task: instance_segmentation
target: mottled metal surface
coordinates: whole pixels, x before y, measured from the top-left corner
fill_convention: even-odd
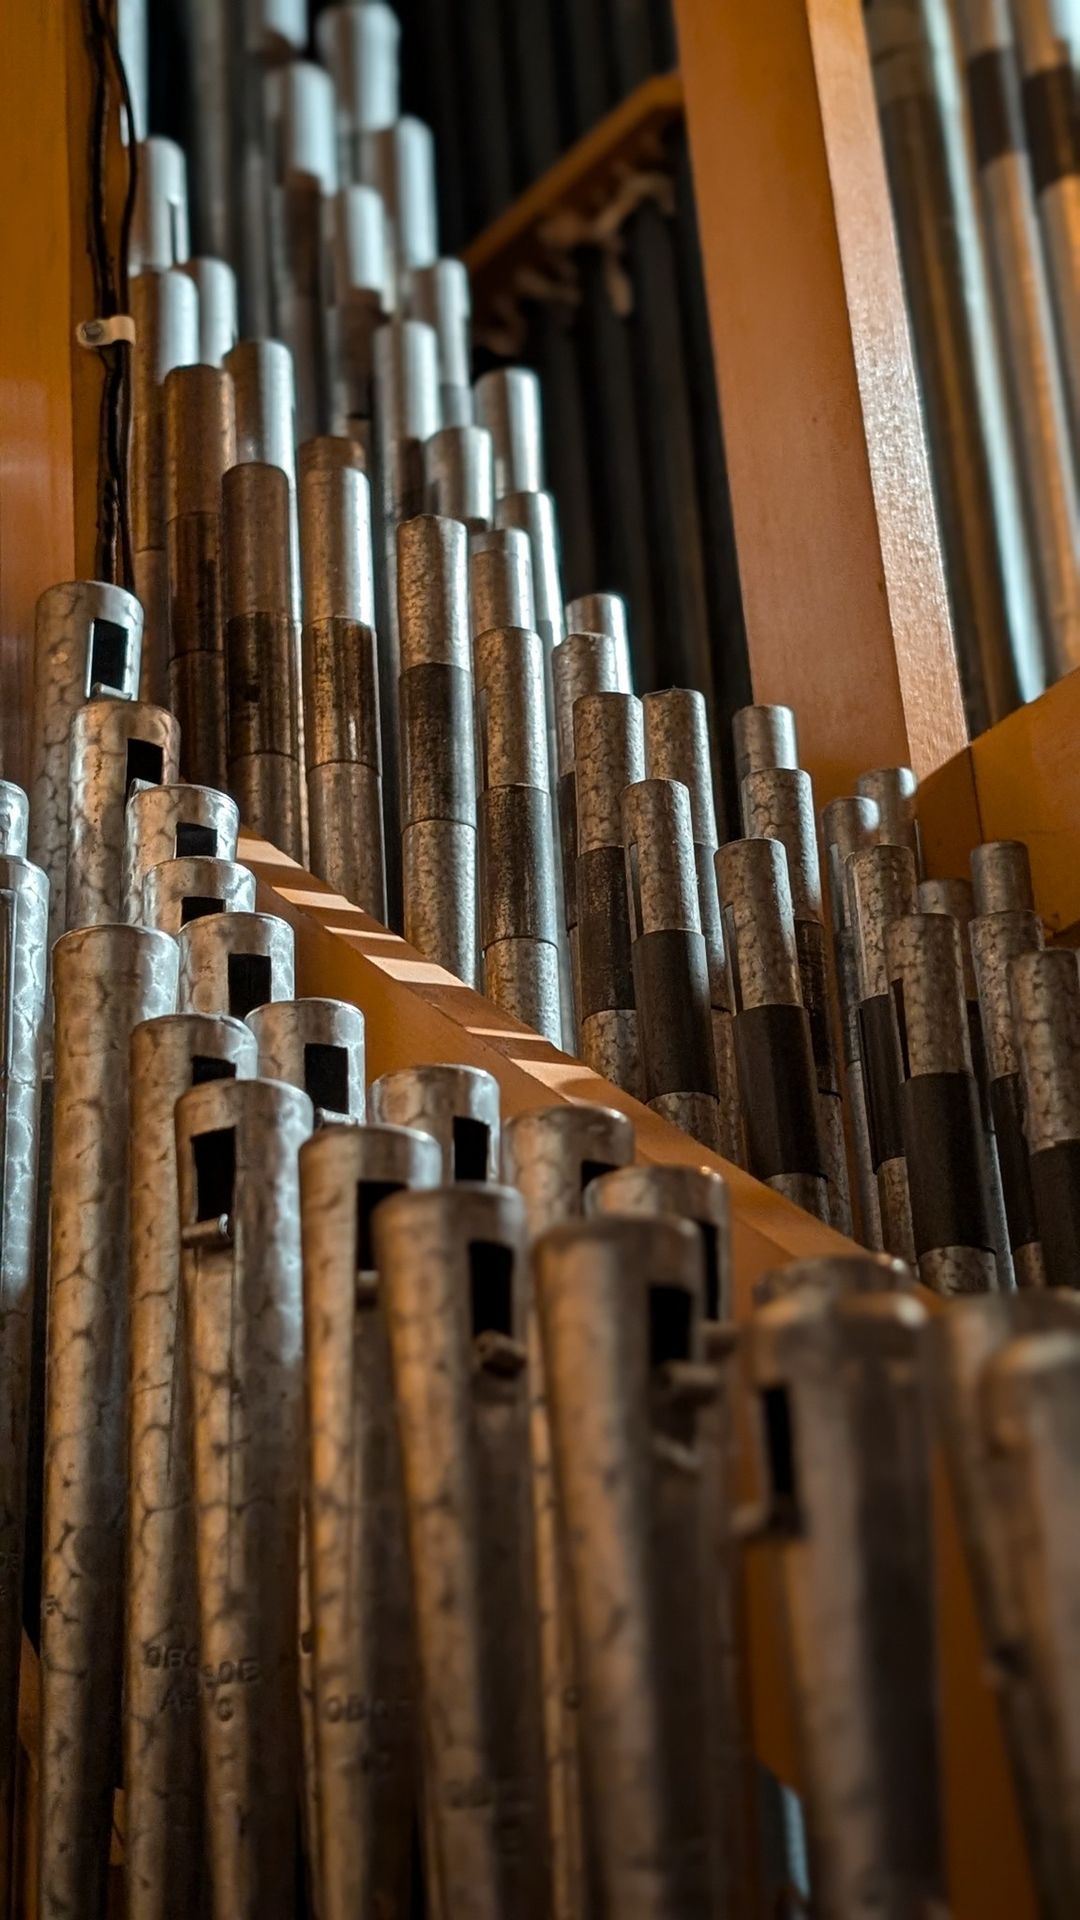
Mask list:
[[[470,594],[470,627],[474,639],[493,628],[533,628],[535,623],[535,603],[532,579],[530,543],[527,534],[516,528],[499,529],[474,534],[470,542],[469,578]]]
[[[916,1256],[906,1162],[902,1156],[882,1160],[876,1175],[879,1215],[884,1248],[899,1258],[914,1265]]]
[[[548,792],[548,761],[544,691],[544,657],[539,635],[533,630],[516,626],[498,626],[484,630],[475,641],[473,660],[479,790],[522,785]]]
[[[422,1710],[427,1874],[438,1911],[490,1920],[546,1920],[550,1912],[550,1870],[541,1688],[536,1659],[538,1629],[533,1531],[530,1519],[529,1390],[526,1369],[525,1213],[521,1197],[506,1187],[461,1187],[396,1195],[374,1217],[375,1250],[385,1299],[404,1476]]]
[[[1017,1658],[1018,1640],[1023,1647],[1020,1571],[1036,1572],[1037,1502],[1028,1499],[1024,1549],[1020,1554],[1009,1518],[1008,1490],[1000,1485],[1007,1468],[988,1417],[996,1401],[990,1370],[1000,1359],[1006,1378],[1014,1361],[1037,1349],[1050,1335],[1080,1333],[1080,1296],[1053,1289],[956,1301],[937,1320],[929,1344],[929,1381],[935,1417],[941,1433],[985,1648],[992,1662],[997,1694],[1040,1910],[1061,1920],[1075,1908],[1075,1883],[1065,1904],[1056,1903],[1062,1831],[1058,1821],[1066,1803],[1046,1773],[1053,1749],[1039,1692],[1040,1675],[1029,1654]],[[1076,1530],[1062,1526],[1059,1514],[1053,1524],[1069,1538]]]
[[[796,717],[790,708],[778,705],[751,705],[737,711],[732,718],[732,741],[735,760],[736,782],[741,795],[743,782],[748,774],[770,767],[797,768],[799,764],[796,725]]]
[[[241,1023],[219,1016],[181,1014],[146,1020],[133,1029],[131,1044],[130,1366],[128,1384],[128,1488],[124,1679],[124,1852],[126,1907],[133,1920],[185,1920],[204,1909],[203,1790],[198,1719],[200,1677],[198,1612],[191,1474],[192,1431],[180,1292],[180,1238],[174,1110],[177,1101],[199,1078],[250,1078],[256,1071],[256,1043]]]
[[[1024,842],[999,840],[980,844],[971,851],[971,867],[975,912],[980,916],[1010,911],[1033,911],[1035,906],[1032,883],[1029,850]]]
[[[421,665],[444,664],[468,670],[471,660],[468,602],[468,541],[466,529],[459,521],[423,513],[410,519],[399,531],[397,539],[398,610],[400,631],[400,664],[402,673]]]
[[[566,609],[566,629],[568,634],[583,633],[598,633],[607,635],[615,641],[618,663],[618,685],[620,690],[630,692],[634,688],[627,603],[621,595],[608,592],[596,592],[577,597],[568,603]]]
[[[933,911],[908,914],[890,922],[886,936],[886,962],[901,1032],[901,1050],[906,1078],[923,1074],[972,1073],[972,1066],[958,922],[950,915]]]
[[[1026,1137],[1031,1154],[1066,1141],[1080,1140],[1080,973],[1076,951],[1069,948],[1023,953],[1011,963],[1009,979],[1014,1028],[1023,1081]]]
[[[556,504],[549,492],[519,491],[506,494],[496,504],[495,525],[502,528],[519,528],[529,534],[536,626],[540,633],[547,658],[564,639],[566,632],[561,580],[560,555]]]
[[[35,1238],[40,1130],[40,1083],[47,976],[48,883],[42,870],[19,857],[0,855],[0,1184],[0,1580],[0,1909],[9,1909],[15,1854],[14,1826],[19,1676],[22,1633],[22,1574],[26,1503],[27,1435],[35,1272]]]
[[[449,256],[415,268],[411,277],[411,312],[434,328],[438,344],[440,410],[443,428],[470,428],[475,412],[471,387],[471,291],[468,271],[463,261]]]
[[[145,271],[130,280],[130,308],[135,327],[135,341],[131,357],[131,507],[136,589],[143,607],[146,621],[140,680],[140,697],[158,704],[168,703],[169,617],[166,547],[164,379],[172,369],[201,359],[199,340],[199,297],[194,280],[184,271]]]
[[[337,762],[310,769],[308,776],[309,827],[312,869],[349,901],[381,922],[386,921],[386,889],[381,800],[382,784],[378,771],[368,765]]]
[[[306,1092],[312,1101],[316,1126],[343,1121],[364,1121],[366,1100],[364,1015],[358,1008],[340,1000],[315,997],[277,1001],[254,1010],[246,1019],[258,1045],[258,1072],[262,1078],[281,1080]]]
[[[915,814],[915,796],[918,784],[916,777],[909,767],[872,769],[859,776],[856,782],[857,795],[872,801],[878,807],[877,844],[908,848],[918,866],[920,862],[918,826]]]
[[[737,1012],[769,1005],[801,1005],[796,936],[784,848],[775,840],[747,839],[728,842],[716,855],[717,880],[726,936],[726,951],[733,984],[733,1008]]]
[[[21,859],[26,857],[29,823],[29,799],[25,791],[12,781],[0,780],[0,857]]]
[[[545,941],[528,936],[512,936],[491,942],[483,950],[483,992],[495,1005],[558,1048],[563,1046],[563,1030],[559,947],[555,941]]]
[[[498,1179],[500,1162],[500,1098],[498,1082],[483,1069],[441,1064],[404,1069],[382,1075],[369,1088],[370,1116],[373,1121],[417,1129],[434,1136],[443,1155],[443,1181]]]
[[[579,856],[596,848],[622,845],[621,795],[627,786],[644,778],[644,751],[641,701],[629,694],[600,692],[582,694],[573,706],[574,748]]]
[[[805,1761],[804,1800],[815,1901],[823,1915],[872,1916],[945,1911],[937,1742],[929,1434],[920,1362],[928,1317],[915,1296],[901,1291],[847,1292],[809,1284],[761,1306],[750,1325],[747,1360],[761,1401],[766,1491],[760,1525],[777,1542],[797,1728]]]
[[[741,788],[743,821],[748,836],[774,838],[783,845],[787,858],[795,920],[821,920],[823,907],[811,778],[802,769],[781,766],[754,769],[744,777]]]
[[[443,1174],[438,1144],[422,1132],[389,1126],[328,1127],[300,1150],[300,1175],[308,1434],[306,1501],[319,1775],[322,1920],[354,1920],[358,1914],[407,1911],[417,1793],[418,1733],[404,1508],[385,1317],[371,1243],[371,1215],[376,1202],[402,1187],[437,1186]]]
[[[858,996],[863,1001],[888,992],[888,971],[886,953],[886,932],[891,921],[916,910],[916,864],[909,848],[887,843],[853,851],[846,859],[846,880],[849,917],[855,949]]]
[[[644,1082],[641,1063],[637,1013],[632,1009],[609,1008],[582,1015],[580,1022],[580,1054],[583,1061],[593,1072],[637,1098],[644,1098]]]
[[[231,468],[223,480],[223,520],[225,559],[225,637],[228,702],[228,781],[246,826],[299,861],[303,858],[300,769],[300,692],[297,675],[298,635],[292,616],[292,585],[290,571],[290,497],[287,477],[279,466],[250,461]]]
[[[328,206],[331,227],[328,284],[324,291],[328,362],[328,418],[332,432],[354,434],[370,451],[374,402],[375,339],[393,300],[391,250],[385,210],[381,197],[373,188],[352,184],[340,189]]]
[[[626,1116],[612,1109],[585,1104],[536,1109],[516,1116],[507,1124],[503,1138],[502,1163],[503,1177],[523,1194],[530,1237],[535,1238],[552,1226],[583,1214],[586,1192],[592,1182],[629,1165],[634,1153],[634,1128]]]
[[[221,478],[238,456],[233,382],[227,370],[205,366],[175,368],[165,380],[166,529],[169,577],[170,703],[181,726],[184,777],[198,784],[225,786],[226,736]]]
[[[468,985],[475,985],[479,976],[476,919],[477,841],[475,825],[454,821],[428,819],[405,825],[402,835],[402,882],[405,905],[404,930],[406,940],[422,954]]]
[[[232,1014],[242,1019],[256,1005],[294,997],[294,941],[291,926],[274,915],[247,912],[206,915],[183,927],[178,937],[179,963],[178,1005],[181,1011]]]
[[[136,922],[178,936],[182,926],[204,915],[222,912],[254,912],[256,900],[256,882],[250,870],[234,862],[205,856],[191,856],[166,860],[149,869],[144,880],[141,911]]]
[[[467,425],[444,425],[424,446],[424,461],[428,508],[433,513],[462,521],[471,534],[491,527],[494,510],[493,456],[490,436],[485,429]]]
[[[990,910],[971,921],[971,945],[979,997],[988,1073],[991,1081],[1019,1072],[1019,1059],[1010,994],[1010,964],[1021,954],[1041,951],[1044,943],[1043,923],[1033,911],[1021,909]]]
[[[121,699],[133,700],[138,692],[143,628],[143,611],[137,600],[121,588],[98,582],[74,582],[48,588],[37,600],[35,612],[33,713],[31,725],[31,762],[29,858],[44,870],[49,881],[49,949],[65,928],[68,843],[69,752],[71,723],[75,713],[97,687]]]
[[[622,837],[627,859],[627,883],[633,936],[674,928],[701,933],[696,870],[694,863],[689,793],[676,779],[650,778],[626,786],[622,795]]]
[[[133,784],[126,806],[122,889],[123,919],[135,924],[140,918],[146,877],[152,867],[193,853],[227,862],[235,861],[239,829],[239,812],[234,799],[219,790],[175,782],[160,786]]]
[[[139,1021],[172,1012],[176,996],[177,948],[167,935],[141,928],[108,925],[68,933],[57,944],[53,958],[57,1043],[55,1091],[44,1468],[41,1652],[41,1768],[40,1895],[42,1915],[104,1914],[114,1786],[118,1776],[121,1700],[124,1530],[127,1493],[125,1394],[128,1344],[129,1124],[128,1054],[131,1030]]]
[[[754,1292],[755,1304],[759,1306],[805,1288],[819,1289],[833,1297],[911,1290],[915,1279],[913,1271],[905,1262],[884,1253],[860,1253],[851,1255],[824,1256],[796,1261],[768,1273],[756,1286]]]
[[[729,1192],[724,1178],[708,1169],[677,1165],[624,1165],[618,1170],[603,1175],[588,1185],[584,1203],[585,1214],[671,1215],[691,1221],[701,1230],[705,1256],[705,1290],[703,1310],[707,1320],[724,1323],[731,1319],[733,1280]]]
[[[552,655],[551,669],[553,678],[558,774],[562,776],[573,771],[575,759],[573,711],[577,700],[587,693],[629,691],[621,680],[616,643],[611,635],[571,631]]]
[[[68,849],[65,911],[68,928],[120,921],[124,918],[123,893],[127,801],[134,778],[154,779],[159,769],[163,785],[178,779],[181,742],[176,718],[165,709],[134,701],[94,700],[77,710],[71,724],[68,817]]]
[[[537,374],[522,367],[507,367],[484,373],[474,384],[475,421],[491,433],[494,451],[496,500],[513,493],[538,492],[544,488],[541,395]]]
[[[716,847],[718,843],[716,812],[714,800],[706,704],[702,693],[687,688],[672,688],[644,695],[642,702],[647,778],[681,781],[689,790],[694,843]]]
[[[716,1586],[722,1550],[712,1417],[720,1379],[705,1362],[702,1317],[704,1268],[700,1233],[683,1220],[608,1217],[554,1228],[538,1243],[534,1267],[572,1623],[580,1677],[586,1850],[596,1911],[656,1920],[673,1914],[727,1914],[717,1806],[725,1742],[721,1634]]]
[[[398,115],[398,54],[401,30],[395,12],[379,0],[365,0],[365,4],[337,4],[323,10],[317,20],[316,41],[321,59],[329,69],[334,80],[339,170],[342,180],[360,179],[360,134],[375,128],[390,126]]]
[[[201,1673],[200,1712],[209,1862],[214,1920],[245,1913],[283,1920],[295,1910],[295,1846],[299,1743],[297,1578],[302,1476],[302,1288],[297,1155],[312,1126],[312,1108],[305,1094],[275,1082],[254,1079],[208,1083],[185,1093],[175,1110],[182,1278],[193,1445],[193,1484]]]

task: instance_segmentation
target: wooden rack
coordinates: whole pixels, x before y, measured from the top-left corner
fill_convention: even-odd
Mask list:
[[[909,761],[924,780],[919,810],[930,871],[963,872],[971,845],[987,834],[1017,834],[1031,841],[1039,908],[1063,936],[1080,925],[1080,783],[1054,777],[1071,766],[1080,708],[1078,675],[967,747],[859,0],[676,0],[683,79],[663,75],[635,93],[471,246],[477,305],[486,309],[542,243],[546,225],[559,210],[592,211],[621,168],[647,161],[664,126],[683,110],[693,164],[755,697],[792,703],[820,805],[868,766]],[[0,71],[0,153],[10,206],[0,446],[0,766],[25,781],[34,598],[48,583],[92,572],[100,362],[74,345],[75,322],[94,316],[85,235],[89,86],[78,0],[11,8]],[[286,915],[297,933],[297,991],[349,998],[366,1012],[371,1070],[449,1059],[487,1067],[499,1077],[505,1113],[560,1099],[595,1098],[633,1114],[642,1158],[720,1165],[732,1188],[737,1314],[746,1316],[756,1280],[774,1265],[845,1245],[839,1238],[514,1023],[265,844],[245,841],[239,854],[257,870],[262,904]],[[1034,1905],[1014,1799],[948,1490],[937,1472],[937,1556],[950,1908],[955,1920],[1033,1920]],[[756,1752],[786,1781],[799,1781],[771,1552],[760,1545],[745,1556],[750,1695]],[[29,1658],[23,1694],[30,1802],[37,1674]],[[744,1483],[752,1491],[751,1449],[745,1448]]]

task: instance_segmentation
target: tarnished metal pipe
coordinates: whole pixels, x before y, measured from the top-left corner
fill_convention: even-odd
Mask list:
[[[68,853],[65,910],[68,928],[120,921],[123,917],[123,875],[126,838],[126,804],[134,781],[165,785],[178,779],[181,742],[178,723],[170,711],[137,701],[92,700],[77,711],[71,725],[68,824]]]
[[[615,641],[619,662],[620,690],[632,691],[634,680],[627,605],[622,595],[608,592],[597,592],[580,596],[567,604],[565,620],[567,633],[599,633],[609,635]]]
[[[463,524],[434,516],[418,516],[400,527],[398,537],[398,598],[400,610],[401,674],[400,678],[402,855],[405,937],[426,957],[473,986],[477,976],[476,779],[473,732],[473,695],[467,597],[467,535]]]
[[[246,826],[299,861],[303,859],[300,789],[298,651],[290,573],[290,503],[287,477],[278,466],[248,461],[229,470],[223,480],[223,521],[225,556],[225,635],[228,697],[228,782]]]
[[[748,1361],[760,1406],[766,1489],[762,1509],[744,1520],[744,1532],[763,1533],[778,1543],[795,1711],[805,1763],[805,1805],[815,1906],[832,1920],[879,1913],[912,1914],[945,1906],[937,1737],[929,1431],[920,1364],[928,1317],[912,1291],[885,1284],[880,1291],[835,1284],[790,1285],[790,1269],[785,1290],[758,1310],[749,1326]]]
[[[0,856],[0,1266],[0,1664],[0,1909],[9,1911],[17,1850],[14,1831],[19,1679],[22,1636],[22,1576],[26,1514],[27,1444],[35,1274],[35,1236],[41,1108],[41,1073],[47,977],[48,883],[42,870],[10,851]],[[20,793],[4,782],[5,793]]]
[[[444,425],[424,446],[427,507],[432,513],[463,521],[471,535],[483,532],[491,527],[494,509],[492,442],[486,429],[468,425]]]
[[[297,1155],[313,1124],[307,1095],[279,1083],[253,1079],[211,1082],[182,1095],[176,1110],[181,1262],[193,1445],[193,1488],[201,1675],[200,1714],[212,1911],[216,1920],[246,1914],[284,1920],[295,1912],[295,1836],[299,1746],[297,1577],[302,1469],[302,1288]]]
[[[130,282],[130,301],[136,336],[131,359],[131,416],[130,487],[135,589],[146,619],[140,683],[141,698],[159,705],[168,703],[169,635],[169,596],[166,548],[166,472],[164,382],[170,370],[200,360],[199,297],[194,280],[186,271],[142,272]]]
[[[703,1337],[704,1264],[700,1234],[686,1220],[606,1217],[553,1228],[537,1243],[534,1264],[561,1524],[580,1684],[586,1851],[597,1913],[660,1920],[661,1915],[710,1916],[723,1913],[720,1837],[726,1810],[718,1807],[723,1719],[720,1630],[716,1594],[720,1517],[718,1491],[704,1432],[719,1391],[719,1378],[706,1361]]]
[[[398,810],[399,677],[402,669],[398,604],[397,525],[421,513],[424,505],[423,446],[439,428],[437,339],[433,329],[418,321],[397,319],[377,331],[374,346],[375,407],[374,444],[378,493],[373,503],[374,541],[378,606],[380,704],[386,796],[387,841],[396,870]]]
[[[144,611],[137,600],[121,588],[98,582],[74,582],[48,588],[36,602],[35,617],[30,806],[28,849],[30,859],[44,870],[49,882],[49,951],[65,928],[68,843],[70,725],[77,709],[94,694],[132,701],[138,696]]]
[[[565,923],[569,949],[574,1018],[571,1024],[571,1041],[580,1020],[580,962],[577,895],[577,819],[573,711],[576,702],[584,693],[630,691],[621,681],[617,645],[607,634],[571,633],[552,655],[552,670],[557,778],[557,806]]]
[[[306,1092],[313,1105],[316,1126],[364,1121],[366,1100],[364,1015],[359,1008],[339,1000],[311,997],[292,1000],[278,1000],[254,1009],[246,1018],[258,1044],[258,1073],[264,1078],[281,1080]]]
[[[991,1098],[986,1049],[972,947],[971,929],[974,916],[974,897],[972,883],[957,877],[928,879],[918,883],[917,904],[919,912],[950,914],[957,922],[969,1035],[971,1062],[978,1091],[983,1140],[986,1194],[1000,1287],[1009,1291],[1016,1285]]]
[[[29,801],[27,793],[14,782],[0,779],[0,857],[22,859],[26,857],[29,826]]]
[[[876,844],[905,847],[910,851],[916,864],[917,874],[921,866],[921,858],[918,827],[915,811],[915,798],[918,782],[910,767],[871,769],[857,778],[856,789],[858,795],[873,802],[878,810]]]
[[[559,1047],[562,1037],[555,859],[544,698],[542,645],[536,632],[514,626],[490,628],[479,635],[473,648],[478,786],[480,933],[485,993],[498,1005]]]
[[[238,310],[236,273],[226,260],[208,255],[189,258],[182,264],[181,271],[191,279],[197,291],[197,353],[193,357],[204,364],[220,368],[238,339]]]
[[[1025,1130],[1020,1065],[1009,988],[1009,966],[1020,954],[1039,951],[1043,945],[1042,923],[1034,912],[1021,909],[1001,909],[973,918],[970,930],[974,968],[978,986],[990,1100],[1016,1284],[1022,1289],[1045,1286],[1045,1270],[1037,1222]]]
[[[324,270],[324,317],[327,341],[329,425],[333,433],[354,435],[371,456],[374,403],[375,336],[390,309],[391,293],[387,283],[388,242],[385,211],[380,195],[372,188],[353,184],[338,191],[326,212],[330,230]]]
[[[975,911],[980,918],[1000,912],[1033,912],[1035,905],[1031,875],[1030,856],[1026,844],[1018,841],[993,841],[980,844],[971,851],[971,869]]]
[[[746,832],[778,840],[785,850],[791,889],[802,1001],[809,1018],[816,1079],[818,1118],[825,1157],[831,1224],[850,1236],[852,1221],[839,1071],[833,1035],[820,871],[812,785],[809,775],[797,768],[763,768],[748,774],[742,783],[741,802]]]
[[[302,451],[300,489],[304,607],[303,629],[305,742],[312,869],[362,909],[385,921],[386,897],[377,652],[375,631],[369,481],[356,462],[353,444],[342,440],[315,441]]]
[[[865,1245],[878,1248],[883,1246],[876,1178],[871,1151],[866,1096],[862,1070],[857,967],[846,880],[847,855],[874,843],[879,820],[877,803],[867,798],[846,795],[829,803],[822,812],[821,832],[830,907],[834,968],[839,1008],[847,1118],[850,1128],[858,1198],[858,1225]]]
[[[129,1043],[133,1026],[173,1010],[177,981],[177,947],[167,935],[136,927],[107,925],[72,932],[59,939],[52,958],[57,1031],[52,1185],[44,1468],[41,1651],[41,1746],[40,1899],[42,1916],[105,1914],[114,1785],[118,1779],[123,1635],[123,1558],[127,1492],[125,1390],[128,1345]]]
[[[169,575],[170,704],[181,726],[184,777],[193,782],[221,788],[226,784],[226,695],[223,593],[222,478],[237,458],[233,385],[228,371],[204,366],[175,368],[165,380],[166,536]]]
[[[534,627],[535,609],[531,570],[531,551],[527,535],[516,529],[497,529],[474,536],[470,543],[469,568],[470,604],[470,627],[474,640],[494,627]]]
[[[373,1125],[323,1129],[300,1153],[307,1405],[306,1504],[319,1778],[321,1910],[324,1920],[355,1920],[358,1915],[408,1911],[417,1792],[418,1734],[404,1505],[381,1278],[375,1264],[371,1219],[379,1203],[402,1188],[439,1186],[442,1176],[442,1155],[432,1138],[413,1129]]]
[[[316,42],[321,59],[334,77],[339,171],[343,182],[361,179],[361,136],[368,131],[391,126],[399,114],[399,58],[400,24],[392,8],[376,0],[334,5],[320,12],[316,26]]]
[[[158,786],[134,785],[127,801],[122,885],[123,919],[136,924],[141,916],[145,879],[152,868],[167,861],[197,857],[232,862],[236,856],[240,814],[233,798],[214,789],[173,782]]]
[[[200,1653],[191,1470],[192,1431],[180,1292],[180,1237],[174,1109],[186,1090],[209,1079],[250,1078],[256,1071],[256,1043],[240,1022],[219,1016],[172,1014],[141,1022],[131,1037],[130,1366],[128,1380],[128,1487],[124,1683],[124,1865],[127,1909],[133,1920],[184,1920],[205,1908],[203,1786],[198,1720]]]
[[[791,891],[784,848],[777,840],[730,841],[715,857],[731,988],[736,1060],[746,1131],[749,1170],[790,1200],[827,1221],[829,1212],[825,1151],[821,1140],[809,1017],[802,1003]]]
[[[256,881],[250,870],[234,862],[200,855],[165,860],[149,869],[144,880],[141,908],[135,922],[178,936],[182,927],[201,917],[228,912],[254,913],[256,901]]]
[[[776,705],[752,705],[738,710],[732,717],[732,731],[736,784],[741,798],[744,781],[748,775],[769,768],[797,768],[799,764],[795,715],[789,707]]]
[[[290,585],[296,619],[300,618],[299,553],[296,446],[299,436],[294,360],[289,347],[279,340],[259,338],[237,341],[224,363],[232,379],[235,397],[236,433],[236,463],[263,463],[281,468],[287,477],[289,489],[289,529]]]
[[[327,388],[321,307],[322,285],[322,242],[324,205],[338,187],[332,80],[319,65],[299,59],[282,65],[269,79],[274,134],[274,174],[269,193],[272,332],[285,342],[293,357],[296,383],[297,438],[302,441],[326,428]]]
[[[560,1537],[540,1334],[534,1297],[529,1304],[528,1337],[533,1508],[551,1848],[552,1911],[557,1920],[575,1920],[584,1911],[586,1870],[583,1849],[579,1695],[564,1553]],[[624,1115],[595,1105],[563,1105],[521,1113],[508,1123],[503,1140],[503,1177],[523,1195],[531,1242],[550,1228],[583,1215],[587,1189],[615,1169],[627,1166],[634,1155],[634,1128]]]
[[[886,932],[886,961],[895,1022],[899,1066],[901,1123],[914,1242],[920,1277],[934,1292],[947,1295],[993,1291],[999,1286],[990,1208],[979,1091],[973,1070],[958,923],[950,914],[912,913],[891,921]]]
[[[416,268],[411,279],[411,312],[435,329],[438,345],[440,411],[443,427],[468,426],[473,422],[474,412],[471,379],[471,297],[468,271],[463,261],[453,258],[443,258]]]
[[[507,367],[492,370],[480,376],[474,387],[475,419],[492,434],[495,464],[495,490],[497,502],[512,493],[539,492],[544,488],[541,390],[538,375],[524,367]]]
[[[652,1109],[715,1151],[720,1149],[720,1128],[710,1014],[707,952],[701,925],[688,789],[677,781],[649,779],[626,786],[622,796],[622,824],[633,977],[644,1096]]]
[[[1077,122],[1075,48],[1071,56],[1055,0],[1011,0],[1010,10],[1022,82],[1023,114],[1049,287],[1057,325],[1057,344],[1070,419],[1074,452],[1080,458],[1080,129]]]
[[[915,1253],[899,1093],[901,1074],[889,987],[886,941],[889,923],[916,911],[916,873],[914,856],[908,847],[889,843],[854,849],[846,858],[847,910],[855,956],[860,1054],[871,1161],[876,1179],[883,1249],[915,1265]]]
[[[550,1872],[533,1532],[530,1520],[529,1390],[526,1369],[525,1213],[521,1196],[504,1187],[459,1186],[394,1195],[376,1210],[373,1222],[375,1255],[385,1302],[402,1459],[420,1685],[428,1882],[437,1911],[489,1920],[549,1920]]]
[[[498,1180],[500,1163],[500,1097],[498,1081],[483,1069],[443,1064],[401,1069],[382,1075],[369,1089],[371,1119],[381,1123],[417,1129],[434,1136],[443,1154],[443,1183]]]
[[[178,1004],[181,1011],[226,1013],[242,1020],[255,1008],[276,1000],[294,998],[294,945],[292,929],[285,920],[263,913],[229,912],[199,917],[182,927],[178,936],[179,958]]]
[[[641,1096],[643,1085],[627,900],[621,800],[625,787],[645,777],[641,702],[628,693],[584,693],[573,705],[577,842],[575,878],[580,972],[579,1027],[582,1058],[590,1068],[630,1093]]]
[[[1009,967],[1009,991],[1024,1094],[1024,1120],[1037,1225],[1043,1249],[1046,1283],[1052,1287],[1077,1288],[1080,1283],[1080,976],[1076,952],[1060,948],[1020,954]]]
[[[1041,1503],[1033,1486],[1025,1490],[1024,1549],[1018,1550],[1014,1511],[996,1428],[1000,1386],[1011,1374],[1022,1379],[1026,1358],[1059,1336],[1071,1341],[1080,1331],[1077,1295],[1062,1291],[1030,1291],[954,1302],[936,1321],[929,1342],[929,1376],[935,1419],[942,1438],[986,1654],[991,1666],[1007,1752],[1028,1847],[1038,1909],[1052,1920],[1063,1920],[1076,1909],[1076,1871],[1068,1869],[1068,1803],[1054,1768],[1053,1710],[1048,1714],[1036,1641],[1048,1646],[1049,1613],[1044,1612],[1042,1628],[1032,1637],[1022,1601],[1026,1585],[1040,1567]],[[1073,1528],[1056,1514],[1050,1522],[1064,1540],[1073,1540]],[[1059,1698],[1067,1676],[1061,1672],[1054,1685]],[[1066,1580],[1061,1593],[1073,1591]]]

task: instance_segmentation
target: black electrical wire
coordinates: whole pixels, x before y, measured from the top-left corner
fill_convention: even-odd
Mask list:
[[[94,72],[90,141],[89,247],[98,317],[107,320],[127,311],[129,290],[128,263],[137,189],[137,157],[133,103],[108,0],[87,0],[84,9],[85,36]],[[116,578],[129,590],[135,580],[128,483],[128,461],[131,423],[130,348],[127,342],[112,342],[98,348],[104,369],[99,440],[98,570],[103,578]],[[109,240],[107,213],[107,178],[109,119],[113,81],[128,122],[127,160],[128,172],[120,235],[119,260],[114,260]]]

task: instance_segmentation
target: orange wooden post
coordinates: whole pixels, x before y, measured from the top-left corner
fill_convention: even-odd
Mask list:
[[[870,69],[857,0],[676,0],[685,103],[755,698],[788,703],[797,710],[803,759],[815,779],[818,804],[852,788],[853,776],[869,766],[908,762],[923,776],[965,746],[966,732]]]

